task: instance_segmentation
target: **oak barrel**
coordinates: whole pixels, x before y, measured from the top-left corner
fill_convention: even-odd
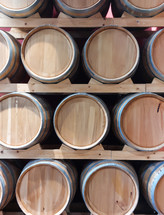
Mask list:
[[[54,4],[57,10],[64,13],[69,16],[78,18],[83,18],[92,16],[97,13],[100,12],[105,16],[109,8],[110,2],[110,0],[53,0],[54,2]]]
[[[132,166],[127,163],[119,161],[103,160],[102,161],[98,161],[90,163],[83,171],[81,175],[81,179],[80,184],[81,188],[82,196],[87,207],[91,214],[96,215],[100,214],[107,215],[131,215],[137,205],[139,197],[139,188],[138,179],[136,174]]]
[[[39,81],[45,83],[56,83],[61,81],[68,77],[72,76],[76,71],[78,66],[79,60],[79,53],[78,48],[75,42],[71,36],[65,31],[55,26],[51,25],[43,25],[45,26],[40,26],[34,29],[28,33],[23,42],[21,50],[21,56],[23,64],[26,70],[30,76]]]
[[[117,137],[124,143],[137,150],[148,151],[158,150],[164,146],[164,129],[163,125],[164,121],[163,114],[164,116],[164,98],[158,95],[151,93],[137,93],[139,94],[134,94],[126,97],[117,104],[114,110],[114,130]]]
[[[24,168],[17,182],[16,191],[16,195],[17,201],[19,205],[23,212],[27,215],[45,215],[49,214],[54,215],[60,215],[66,208],[70,203],[74,196],[76,191],[77,175],[76,170],[72,166],[60,161],[54,160],[36,160],[28,163]]]
[[[12,199],[15,195],[15,192],[16,182],[20,172],[15,166],[10,163],[6,161],[0,160],[0,209],[2,210]]]
[[[112,3],[112,11],[115,17],[116,16],[121,16],[124,11],[125,11],[130,14],[137,17],[151,17],[157,15],[162,12],[164,11],[164,4],[163,0],[114,0]]]
[[[38,12],[42,15],[46,9],[46,7],[50,5],[50,2],[51,0],[15,0],[0,0],[0,12],[1,12],[10,17],[17,18],[23,18],[28,17]],[[50,11],[50,6],[49,9]],[[52,9],[51,10],[52,12]]]
[[[53,122],[55,131],[60,140],[65,144],[70,147],[76,149],[89,149],[95,146],[101,142],[105,138],[108,133],[110,125],[110,116],[107,108],[103,101],[97,97],[84,93],[78,93],[69,96],[62,100],[55,111],[54,116]]]
[[[21,149],[30,147],[36,143],[40,143],[47,135],[50,129],[51,113],[49,106],[44,100],[39,97],[33,96],[27,93],[10,93],[0,97],[0,144],[6,147],[13,149]]]
[[[139,60],[139,47],[137,42],[134,36],[130,32],[123,28],[115,26],[108,26],[99,29],[94,32],[89,38],[86,42],[83,51],[83,62],[84,68],[88,75],[100,82],[105,83],[118,83],[123,81],[127,79],[132,76],[135,72],[138,66]]]
[[[147,72],[151,77],[155,77],[163,81],[164,81],[164,62],[163,58],[164,42],[164,29],[161,29],[152,35],[147,41],[144,48],[143,55],[143,60],[144,66]]]
[[[9,78],[11,82],[18,82],[22,80],[25,75],[21,61],[20,54],[20,45],[16,39],[8,33],[2,30],[0,30],[0,80],[2,80],[6,78]]]
[[[141,180],[142,190],[145,197],[150,206],[160,214],[164,214],[164,201],[163,197],[164,189],[164,162],[154,162],[156,163],[152,163],[144,167],[141,174]]]

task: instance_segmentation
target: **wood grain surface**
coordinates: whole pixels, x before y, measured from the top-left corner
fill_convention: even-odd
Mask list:
[[[146,97],[136,99],[127,105],[124,110],[122,116],[122,121],[121,123],[123,131],[125,135],[128,139],[129,140],[136,145],[145,148],[151,148],[159,146],[164,143],[164,129],[163,125],[164,121],[164,105],[163,101],[158,98],[148,96]]]
[[[133,205],[136,193],[134,183],[127,173],[119,169],[115,168],[104,168],[100,170],[99,170],[91,176],[86,185],[85,193],[86,197],[86,200],[91,208],[94,210],[95,214],[99,214],[106,215],[108,214],[113,215],[123,215],[127,213]]]
[[[156,1],[152,0],[128,0],[129,2],[130,3],[136,7],[144,9],[151,9],[159,6],[163,4],[164,3],[163,0],[154,0]]]
[[[73,54],[72,48],[70,42],[69,42],[64,34],[56,30],[50,29],[46,29],[38,32],[32,35],[28,40],[26,44],[25,51],[25,60],[28,65],[32,71],[34,73],[42,77],[52,77],[57,76],[63,73],[66,68],[70,65]]]
[[[106,215],[110,214],[113,215],[123,215],[127,214],[128,215],[132,214],[136,207],[138,202],[139,194],[139,186],[137,176],[132,166],[127,163],[123,162],[107,160],[99,161],[89,163],[84,169],[81,174],[80,183],[82,195],[84,201],[87,207],[91,214],[95,215],[99,214]]]
[[[61,81],[76,71],[78,65],[79,59],[79,54],[78,49],[74,41],[70,35],[65,31],[52,25],[45,25],[43,26],[39,26],[31,31],[26,37],[23,42],[21,52],[21,56],[23,64],[28,74],[37,80],[46,83],[56,83]]]
[[[85,69],[89,74],[91,76],[97,80],[104,83],[118,83],[130,77],[135,71],[137,67],[139,59],[139,48],[137,42],[133,36],[129,32],[122,28],[116,27],[107,27],[98,30],[92,35],[86,43],[84,49],[84,56],[83,60]]]
[[[19,183],[19,185],[17,188],[17,193],[20,203],[24,208],[26,212],[26,214],[37,215],[52,215],[57,214],[57,212],[61,210],[65,204],[68,194],[68,189],[67,184],[65,179],[59,170],[56,169],[47,165],[41,165],[43,166],[38,166],[31,169],[25,174]]]
[[[0,104],[0,133],[1,141],[10,146],[21,146],[22,144],[23,143],[27,143],[33,139],[39,131],[39,130],[41,126],[41,121],[40,114],[38,108],[28,99],[23,97],[13,96],[15,97],[10,97],[1,101]]]
[[[6,147],[14,149],[18,149],[27,148],[41,141],[45,138],[49,131],[50,127],[51,114],[50,107],[43,99],[37,96],[33,96],[27,93],[11,93],[4,96],[0,98],[0,144]]]
[[[94,98],[89,95],[79,94],[73,95],[64,101],[63,103],[59,104],[58,108],[55,114],[54,123],[55,130],[57,134],[62,141],[69,146],[77,149],[81,149],[90,148],[94,146],[99,143],[106,133],[107,132],[110,121],[107,116],[106,111],[103,106],[98,100],[98,98]]]

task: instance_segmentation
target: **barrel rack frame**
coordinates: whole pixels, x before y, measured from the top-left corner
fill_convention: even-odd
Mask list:
[[[130,16],[119,18],[109,18],[105,19],[101,17],[94,16],[90,18],[78,18],[74,19],[63,16],[59,16],[58,18],[44,18],[32,17],[24,19],[14,19],[3,16],[5,15],[0,16],[0,28],[11,28],[10,33],[18,39],[23,39],[28,31],[37,26],[47,24],[51,24],[68,29],[88,29],[97,28],[109,25],[116,25],[128,28],[138,28],[159,27],[164,27],[164,14],[152,18],[135,18]],[[116,93],[124,94],[142,92],[147,92],[164,93],[164,83],[155,78],[151,84],[133,84],[130,78],[120,84],[102,84],[92,79],[88,84],[71,84],[68,79],[58,84],[42,84],[32,79],[27,84],[17,83],[9,83],[8,78],[0,82],[0,93],[20,92],[24,92],[44,94],[67,94],[79,92],[102,94],[118,94]],[[93,149],[87,150],[74,150],[62,145],[60,149],[41,149],[39,142],[38,144],[26,150],[10,150],[0,146],[0,159],[38,159],[42,158],[63,159],[87,159],[85,160],[94,159],[105,159],[122,160],[159,161],[164,160],[164,151],[148,152],[140,152],[127,147],[125,147],[122,151],[110,150],[104,150],[101,144]],[[23,215],[23,212],[6,212],[0,211],[0,215]],[[68,215],[89,215],[89,213],[68,213]]]

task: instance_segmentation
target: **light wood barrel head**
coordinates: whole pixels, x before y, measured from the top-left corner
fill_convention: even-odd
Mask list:
[[[54,26],[40,26],[29,33],[25,39],[22,48],[22,60],[25,67],[28,72],[35,78],[40,81],[60,80],[60,76],[64,75],[71,68],[74,56],[74,51],[73,44],[70,38],[63,30],[58,28]]]
[[[0,0],[0,5],[9,9],[19,10],[22,9],[26,8],[30,6],[36,2],[36,0],[22,0],[24,1],[20,0]]]
[[[23,173],[19,179],[17,184],[16,191],[17,200],[21,208],[24,212],[25,214],[32,215],[54,215],[59,214],[58,212],[63,209],[68,202],[68,185],[66,180],[62,173],[56,168],[49,165],[42,165],[44,164],[40,165],[34,166],[29,169]]]
[[[85,149],[90,148],[98,144],[100,140],[104,137],[108,129],[108,117],[106,111],[101,103],[95,98],[88,95],[82,94],[75,94],[65,99],[58,107],[55,113],[54,118],[54,127],[56,132],[58,136],[62,141],[64,143],[73,148],[78,149]]]
[[[154,197],[156,205],[161,214],[164,214],[164,201],[163,197],[164,189],[164,175],[159,181],[155,189]]]
[[[136,198],[136,189],[133,181],[129,175],[125,172],[122,170],[118,168],[109,167],[105,167],[98,170],[91,175],[86,184],[85,193],[85,200],[87,203],[93,214],[97,214],[106,215],[108,214],[113,215],[121,215],[128,214],[129,211],[132,207]]]
[[[151,53],[152,51],[152,59],[155,66],[159,72],[163,75],[164,75],[164,50],[163,52],[164,48],[164,31],[161,31],[155,39],[153,43],[152,49]]]
[[[127,2],[131,3],[132,5],[138,8],[145,9],[151,9],[161,6],[163,3],[164,5],[164,1],[162,0],[154,0],[156,1],[152,0],[128,0]]]
[[[9,95],[11,94],[3,96],[0,98],[0,142],[1,144],[11,148],[17,147],[28,144],[31,141],[35,138],[40,130],[42,123],[40,112],[38,108],[33,101],[28,98],[24,96],[18,95]]]
[[[86,48],[84,53],[86,59],[84,61],[88,66],[86,67],[91,76],[99,81],[106,83],[117,83],[122,81],[129,77],[129,76],[136,68],[138,64],[139,56],[139,50],[138,45],[134,37],[126,30],[122,28],[116,27],[106,27],[98,30],[91,36],[87,42]]]
[[[0,63],[0,71],[4,71],[3,70],[7,64],[9,60],[10,52],[8,44],[6,40],[0,32],[0,60],[1,58]]]
[[[80,9],[78,10],[82,9],[86,9],[84,8],[88,9],[90,7],[91,7],[97,3],[101,1],[99,0],[62,0],[63,3],[70,7],[76,9]]]
[[[121,120],[121,127],[123,132],[125,136],[132,144],[142,148],[149,149],[157,147],[164,143],[164,102],[163,98],[156,95],[149,94],[151,95],[142,95],[135,98],[130,101],[125,107],[122,113]]]

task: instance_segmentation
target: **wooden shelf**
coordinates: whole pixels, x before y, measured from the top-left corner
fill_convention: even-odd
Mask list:
[[[159,161],[164,160],[164,151],[150,152],[130,151],[123,151],[103,150],[73,150],[67,151],[59,149],[55,149],[29,150],[6,150],[2,149],[4,150],[0,150],[0,159],[44,159],[70,159],[74,160],[75,159],[80,160],[78,159],[89,160],[101,160],[105,159],[120,160],[131,160],[135,161],[139,160],[144,161],[144,160],[151,161]]]
[[[35,18],[17,19],[7,18],[9,17],[5,18],[0,18],[0,27],[4,27],[23,28],[32,28],[36,27],[40,25],[49,24],[55,25],[59,27],[66,28],[94,28],[106,26],[111,25],[118,25],[124,27],[135,27],[139,28],[144,27],[153,27],[151,26],[158,27],[163,27],[164,25],[164,17],[146,18],[135,18],[131,17],[127,18],[109,18],[105,19],[101,18],[75,18],[77,19],[69,18]]]
[[[18,83],[14,84],[0,84],[0,93],[22,92],[35,93],[46,94],[44,93],[53,94],[67,94],[80,92],[79,93],[85,92],[88,93],[105,94],[116,93],[125,94],[130,93],[149,92],[160,93],[164,93],[164,83],[158,84],[94,84],[96,85],[90,84],[69,84],[71,85],[63,84],[21,84]]]
[[[145,84],[97,84],[69,84],[71,85],[64,84],[60,83],[62,84],[0,84],[0,92],[2,93],[19,92],[38,93],[63,93],[65,94],[81,92],[92,93],[130,93],[145,92]],[[164,92],[164,87],[163,90]]]

